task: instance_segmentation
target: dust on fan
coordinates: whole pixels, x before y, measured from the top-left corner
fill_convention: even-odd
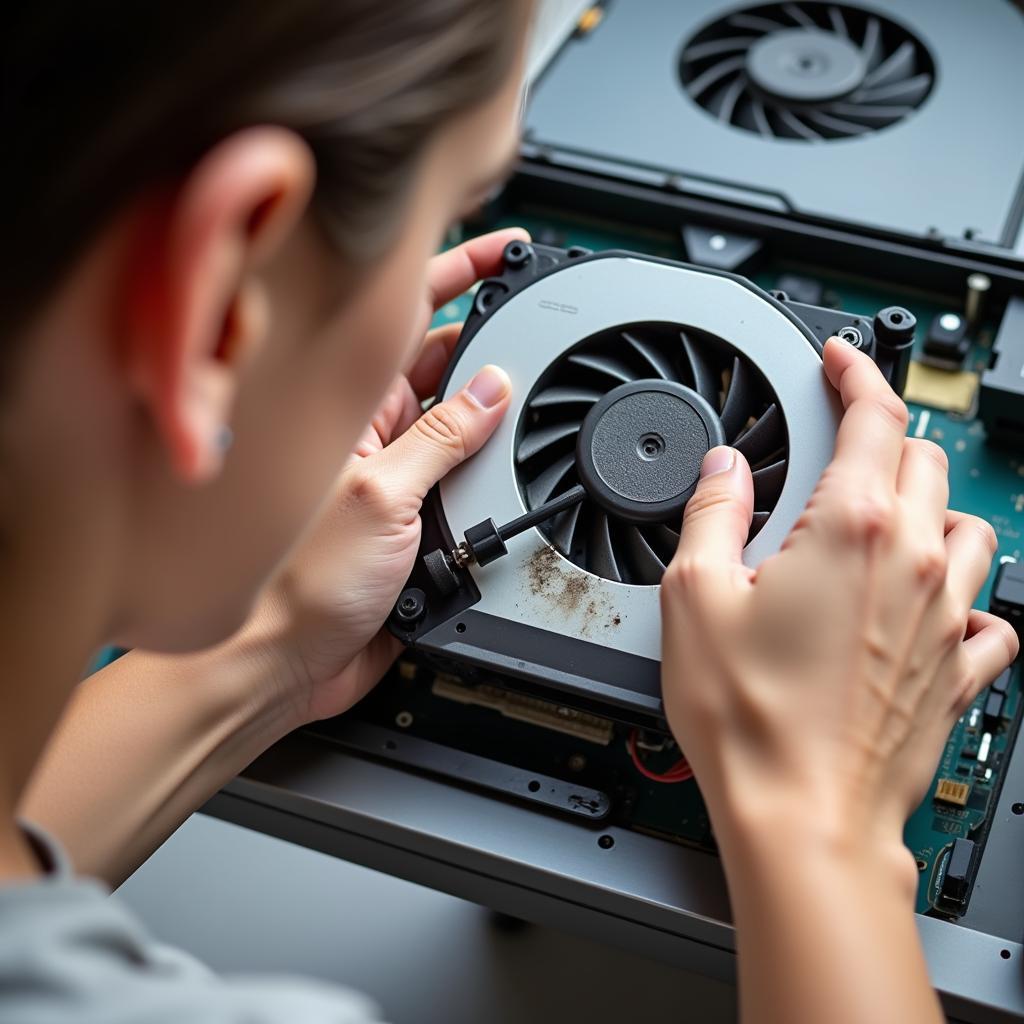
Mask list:
[[[708,447],[727,442],[740,450],[754,469],[755,509],[751,537],[764,525],[776,503],[786,477],[788,444],[785,420],[772,389],[755,365],[720,338],[675,324],[636,324],[600,333],[578,344],[546,370],[526,403],[516,450],[516,472],[525,504],[532,509],[583,482],[588,498],[540,528],[555,548],[580,567],[612,581],[643,585],[658,584],[678,543],[681,508],[695,487],[700,462]],[[670,489],[639,501],[630,481],[652,472],[661,445],[676,461],[666,460],[653,486]],[[626,430],[606,419],[604,435],[594,426],[595,415],[616,404],[625,411]],[[630,403],[649,407],[630,417]],[[682,410],[685,416],[665,415],[665,408]],[[645,424],[657,424],[656,429],[645,433]],[[652,400],[669,404],[654,409]],[[600,450],[607,437],[609,451]]]
[[[728,15],[703,29],[682,49],[678,71],[687,94],[719,121],[769,138],[811,141],[848,138],[861,135],[899,123],[923,103],[934,83],[934,65],[924,45],[895,21],[854,6],[813,2],[793,2],[755,6]]]

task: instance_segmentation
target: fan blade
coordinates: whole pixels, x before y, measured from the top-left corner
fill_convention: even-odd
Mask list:
[[[751,525],[748,535],[748,541],[754,537],[761,530],[768,520],[770,516],[770,512],[758,511],[753,514]]]
[[[625,331],[621,335],[632,349],[640,355],[659,377],[666,380],[677,380],[678,378],[666,356],[652,344]]]
[[[867,22],[861,50],[869,72],[877,67],[882,58],[881,41],[881,26],[879,20],[874,17],[870,17]]]
[[[601,512],[596,512],[591,528],[588,550],[587,568],[596,574],[616,582],[621,582],[621,576],[615,556],[611,539],[608,516]]]
[[[809,15],[796,4],[791,2],[782,4],[782,9],[796,24],[806,28],[817,28],[819,27]]]
[[[737,104],[746,87],[744,77],[736,77],[721,87],[706,101],[705,106],[721,123],[732,123]]]
[[[751,377],[746,362],[737,356],[733,359],[732,371],[729,385],[721,411],[721,421],[726,438],[734,438],[749,419],[754,397]]]
[[[854,95],[856,100],[871,103],[892,103],[916,106],[923,100],[931,87],[933,77],[928,73],[922,73],[912,78],[882,86],[863,90]]]
[[[573,467],[575,463],[575,453],[569,453],[547,467],[532,481],[526,487],[528,504],[531,509],[540,506],[550,499],[566,475]]]
[[[683,52],[681,60],[685,63],[694,63],[704,59],[745,50],[756,41],[756,37],[750,36],[736,36],[712,40],[691,46]]]
[[[785,446],[785,437],[783,419],[777,405],[773,402],[758,419],[738,439],[733,442],[733,446],[743,454],[751,466],[756,465]]]
[[[568,356],[568,362],[587,368],[612,378],[621,383],[628,383],[636,378],[628,366],[616,359],[607,356],[585,353],[578,353]]]
[[[803,112],[803,116],[814,126],[823,130],[825,134],[834,137],[844,137],[860,135],[870,130],[866,126],[831,116],[821,111],[808,110]]]
[[[575,421],[568,423],[557,424],[535,430],[525,434],[518,448],[516,456],[517,462],[522,463],[533,457],[545,449],[561,442],[577,433],[581,422]]]
[[[843,38],[847,39],[851,38],[840,8],[835,6],[829,6],[828,11],[829,19],[834,33]]]
[[[768,33],[776,31],[785,27],[783,24],[761,16],[739,13],[728,17],[726,23],[732,27],[749,30],[760,33]]]
[[[830,106],[830,111],[842,118],[867,124],[873,127],[884,127],[901,119],[913,111],[913,107],[907,106],[887,106],[850,103],[837,103]]]
[[[602,392],[586,388],[553,386],[537,394],[529,403],[529,408],[537,409],[555,406],[578,404],[595,404],[602,396]]]
[[[821,140],[823,136],[801,121],[794,112],[782,107],[773,107],[772,111],[782,125],[792,133],[792,137],[805,139],[811,141]]]
[[[719,404],[719,376],[706,361],[696,345],[692,343],[685,332],[679,331],[685,353],[689,362],[694,382],[694,389],[717,411]]]
[[[774,137],[775,133],[770,125],[763,102],[759,99],[753,99],[751,107],[751,112],[755,128],[760,135],[767,137]]]
[[[659,557],[667,564],[675,554],[680,541],[680,533],[664,524],[656,524],[645,528],[647,538],[652,547],[659,553]]]
[[[654,585],[660,582],[666,567],[654,550],[650,547],[637,527],[633,526],[626,531],[631,581],[643,585]]]
[[[580,515],[582,504],[577,504],[557,516],[552,520],[551,539],[557,548],[564,553],[571,555],[573,547],[575,533]]]
[[[755,507],[759,509],[769,509],[773,508],[781,492],[786,474],[787,463],[785,458],[753,472]]]
[[[912,77],[916,69],[916,51],[913,41],[905,40],[896,50],[865,77],[861,86],[869,89],[873,87],[885,85]]]
[[[721,61],[714,64],[694,79],[686,86],[687,90],[692,97],[697,99],[713,85],[730,75],[740,72],[745,64],[745,56],[739,56]]]

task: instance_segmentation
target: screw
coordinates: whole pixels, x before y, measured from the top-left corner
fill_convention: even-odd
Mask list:
[[[396,715],[395,724],[399,727],[404,729],[409,727],[413,724],[414,718],[410,712],[406,710],[402,710]]]
[[[847,342],[854,347],[859,349],[864,346],[864,337],[861,331],[853,325],[842,327],[837,333],[838,337]]]
[[[420,588],[407,588],[400,596],[395,606],[395,616],[403,625],[412,626],[422,618],[426,610],[426,595]]]

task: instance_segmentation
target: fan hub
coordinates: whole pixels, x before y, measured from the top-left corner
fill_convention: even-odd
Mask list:
[[[745,59],[748,77],[761,91],[773,98],[800,103],[817,103],[834,101],[851,93],[862,84],[868,68],[863,55],[853,42],[836,34],[811,28],[799,27],[768,33],[751,46]]]
[[[725,433],[717,414],[706,400],[684,385],[672,381],[647,379],[623,384],[609,392],[591,408],[583,422],[577,438],[576,457],[579,476],[590,497],[606,511],[619,519],[639,524],[665,521],[680,516],[686,502],[695,489],[702,460],[709,449],[725,442]]]

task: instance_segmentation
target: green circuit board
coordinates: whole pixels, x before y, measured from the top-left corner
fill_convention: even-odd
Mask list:
[[[517,720],[494,709],[439,697],[435,670],[409,661],[360,706],[359,716],[391,728],[397,723],[424,738],[560,778],[574,778],[610,794],[616,823],[713,852],[714,840],[697,786],[692,781],[674,784],[647,781],[634,767],[626,746],[630,728],[610,723],[606,743],[558,731],[556,717],[547,724]],[[983,840],[1021,713],[1020,671],[1011,683],[1001,723],[985,727],[982,716],[983,694],[952,731],[930,794],[908,823],[904,839],[917,860],[920,876],[918,911],[951,914],[938,895],[951,842],[958,837]],[[949,454],[952,507],[982,516],[994,524],[999,540],[999,557],[1021,559],[1024,522],[1024,463],[1013,453],[989,446],[973,410],[960,414],[910,402],[910,434],[935,440]],[[938,313],[961,309],[963,298],[881,287],[865,280],[821,274],[820,269],[789,263],[767,266],[753,277],[759,285],[772,290],[782,274],[801,274],[822,283],[827,304],[870,318],[879,308],[894,304],[907,306],[924,326]],[[522,224],[541,242],[594,249],[622,248],[668,258],[685,259],[680,240],[674,234],[634,231],[595,221],[569,220],[544,210],[533,210],[495,225]],[[665,771],[680,755],[671,742],[647,734],[642,755],[652,770]],[[980,326],[966,369],[979,371],[988,365],[994,324]],[[458,321],[465,318],[473,296],[467,295],[441,308],[434,323]],[[933,799],[939,780],[949,780],[955,801]],[[978,607],[987,607],[991,577],[978,599]],[[987,759],[979,766],[978,747],[987,745]],[[794,729],[811,728],[809,723],[794,723]]]

